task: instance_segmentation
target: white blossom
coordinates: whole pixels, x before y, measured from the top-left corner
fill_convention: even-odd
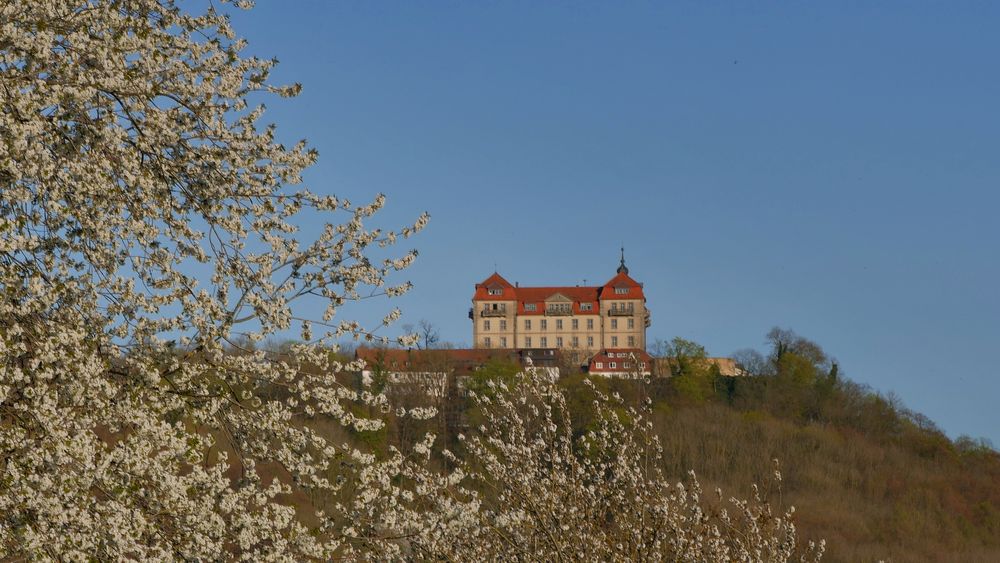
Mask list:
[[[494,385],[494,400],[473,394],[487,422],[459,439],[463,453],[440,452],[450,469],[442,470],[430,454],[434,436],[429,434],[409,455],[401,451],[364,474],[361,485],[381,490],[353,504],[354,524],[351,550],[363,546],[384,555],[435,560],[477,561],[506,560],[538,561],[567,560],[608,561],[661,560],[686,561],[819,561],[826,545],[811,543],[799,552],[791,509],[776,513],[756,489],[751,500],[729,499],[735,515],[722,506],[713,508],[703,500],[699,482],[692,471],[687,482],[674,484],[660,471],[663,449],[648,424],[640,424],[647,413],[624,407],[621,397],[604,395],[593,388],[595,428],[574,437],[565,395],[550,379],[529,373],[519,375],[514,386]],[[397,476],[386,481],[385,473]]]
[[[791,510],[776,515],[758,493],[749,501],[732,499],[733,515],[705,510],[696,478],[674,487],[656,466],[663,449],[639,412],[619,417],[620,399],[597,394],[598,427],[573,437],[564,398],[551,379],[532,373],[472,396],[488,421],[459,439],[461,453],[435,449],[431,434],[409,451],[376,452],[354,443],[335,443],[318,427],[329,421],[343,433],[380,432],[386,421],[359,415],[355,405],[386,414],[394,408],[369,380],[360,390],[340,386],[334,375],[363,366],[333,359],[337,338],[385,342],[375,331],[399,319],[395,309],[371,329],[337,315],[343,305],[375,295],[400,296],[413,286],[387,278],[412,264],[416,250],[383,257],[384,249],[422,230],[427,214],[395,232],[364,225],[387,201],[382,194],[363,204],[294,187],[317,155],[303,142],[284,147],[251,99],[265,93],[294,97],[300,86],[274,86],[267,81],[274,61],[245,56],[227,17],[212,5],[202,14],[187,13],[173,0],[7,0],[0,4],[0,450],[0,560],[278,560],[379,559],[540,560],[563,559],[787,560],[796,549]],[[280,354],[264,352],[254,344],[296,328],[303,339]],[[307,520],[288,504],[291,494],[316,500]],[[305,216],[324,220],[314,240],[299,231]],[[416,420],[439,416],[433,408],[416,406],[399,414]],[[819,557],[823,542],[805,555]]]
[[[401,295],[410,283],[386,284],[386,276],[413,263],[415,250],[376,261],[367,253],[421,230],[427,215],[395,233],[363,226],[386,203],[383,194],[358,207],[333,196],[292,189],[317,155],[303,142],[284,147],[249,99],[260,91],[293,97],[300,87],[268,84],[274,61],[245,56],[226,15],[211,7],[201,14],[186,13],[174,0],[10,0],[0,3],[0,445],[0,559],[327,559],[338,552],[341,534],[325,524],[310,529],[279,499],[293,489],[313,495],[336,492],[338,485],[327,477],[344,470],[340,451],[301,420],[325,416],[355,428],[376,429],[383,423],[354,416],[344,403],[367,397],[339,392],[330,363],[331,340],[344,335],[372,336],[359,322],[332,319],[342,304],[375,294]],[[305,342],[278,358],[255,349],[253,344],[298,325]],[[326,221],[314,240],[304,239],[297,226],[307,215]],[[357,455],[354,466],[370,465],[371,459]]]

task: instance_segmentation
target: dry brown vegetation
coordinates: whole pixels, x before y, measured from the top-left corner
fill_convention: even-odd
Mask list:
[[[759,356],[753,377],[722,377],[710,366],[689,357],[672,358],[679,376],[641,380],[593,379],[599,391],[620,394],[630,406],[651,401],[655,426],[665,448],[664,470],[681,480],[693,469],[708,491],[717,487],[736,496],[749,496],[751,483],[770,483],[774,459],[780,459],[784,479],[781,490],[769,491],[769,501],[781,506],[795,505],[800,538],[827,540],[826,561],[1000,561],[1000,455],[987,443],[966,438],[951,440],[929,420],[902,407],[896,398],[882,396],[839,375],[839,367],[815,344],[786,331],[772,332],[772,350]],[[377,380],[397,406],[437,406],[440,416],[423,422],[388,414],[389,425],[379,432],[345,434],[341,427],[316,420],[307,423],[369,451],[386,452],[390,446],[409,447],[428,431],[434,432],[445,447],[457,447],[457,435],[479,425],[477,412],[451,379],[447,396],[433,399],[405,386],[393,387]],[[581,433],[594,421],[590,418],[593,389],[583,383],[583,374],[561,378],[576,431]],[[509,379],[519,366],[497,360],[476,371],[465,383],[473,389],[482,389],[487,380]],[[294,502],[312,507],[324,505],[324,500],[299,496]],[[345,385],[358,384],[349,376],[343,376]]]
[[[674,346],[683,375],[665,379],[637,380],[596,380],[600,388],[621,394],[632,405],[651,399],[656,427],[664,446],[666,471],[682,479],[688,470],[696,471],[708,491],[717,486],[733,494],[747,494],[750,483],[766,483],[773,469],[772,459],[780,459],[784,476],[782,491],[772,491],[772,501],[795,506],[800,537],[827,540],[826,561],[1000,561],[1000,455],[987,443],[966,438],[951,440],[925,417],[905,409],[894,396],[885,397],[840,376],[840,369],[819,346],[788,331],[776,330],[769,335],[773,349],[758,355],[753,377],[721,377],[713,368],[684,355],[684,351],[700,352],[697,346]],[[586,428],[591,396],[580,375],[562,378],[578,431]],[[518,367],[494,362],[472,378],[471,383],[507,375]],[[413,440],[419,428],[390,426],[382,438],[388,443]],[[453,396],[441,405],[456,420],[454,413],[467,407],[460,397]],[[437,420],[433,429],[445,438],[462,429]],[[474,411],[462,415],[474,419]]]
[[[670,472],[680,476],[687,467],[695,469],[708,486],[719,486],[728,491],[739,491],[751,482],[758,482],[768,474],[772,457],[783,460],[783,501],[796,506],[801,536],[827,539],[827,559],[837,561],[1000,561],[1000,460],[995,452],[941,443],[929,452],[921,435],[889,440],[860,430],[816,423],[801,424],[757,410],[741,411],[722,404],[710,403],[663,409],[658,419]]]
[[[753,378],[726,378],[707,370],[650,382],[606,381],[606,385],[637,401],[649,396],[653,400],[658,431],[665,447],[667,471],[678,476],[693,468],[709,487],[718,486],[727,491],[740,492],[751,483],[765,481],[774,458],[782,460],[784,478],[780,501],[796,506],[801,537],[827,539],[827,561],[1000,561],[1000,455],[987,443],[966,438],[950,441],[930,420],[901,406],[895,397],[884,397],[839,376],[839,369],[817,345],[787,331],[771,331],[773,348]]]

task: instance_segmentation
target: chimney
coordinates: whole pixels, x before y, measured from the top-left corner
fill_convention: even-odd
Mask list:
[[[519,282],[516,281],[515,283],[515,287],[519,287]]]

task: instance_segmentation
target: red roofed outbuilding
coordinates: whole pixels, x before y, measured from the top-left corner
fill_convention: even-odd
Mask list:
[[[640,377],[652,375],[653,358],[646,352],[640,349],[606,349],[593,356],[588,364],[588,373],[613,377]]]

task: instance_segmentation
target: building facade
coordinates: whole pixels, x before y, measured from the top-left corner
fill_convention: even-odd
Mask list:
[[[540,348],[545,349],[574,350],[587,353],[613,348],[646,349],[646,329],[650,324],[650,316],[641,284],[631,278],[623,258],[615,276],[602,286],[524,287],[510,283],[496,272],[476,286],[469,315],[473,322],[473,344],[477,348],[522,349]]]
[[[653,359],[648,353],[641,349],[607,349],[593,356],[588,363],[588,373],[610,377],[639,378],[653,375]]]

